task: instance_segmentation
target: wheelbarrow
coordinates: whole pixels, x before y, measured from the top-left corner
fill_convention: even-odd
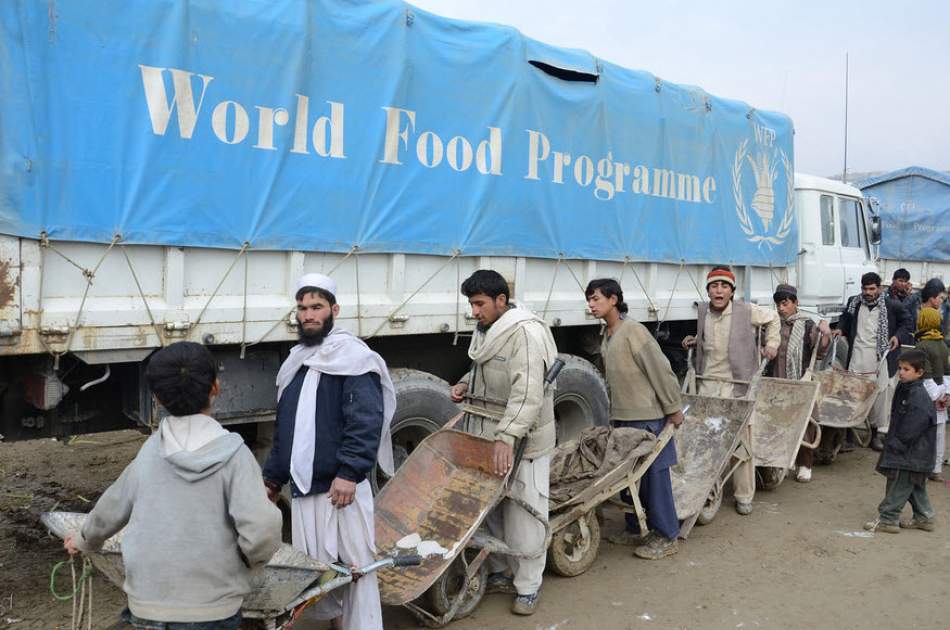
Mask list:
[[[878,375],[887,359],[889,350],[880,359],[877,372],[862,373],[843,370],[832,366],[825,370],[815,373],[815,378],[819,385],[816,403],[817,419],[820,426],[832,429],[852,429],[860,445],[865,448],[870,442],[871,429],[869,415],[880,389],[878,382]],[[826,431],[816,453],[817,463],[830,464],[835,460],[842,446],[844,431]],[[835,336],[832,348],[833,357],[838,340]]]
[[[460,420],[481,419],[498,422],[504,414],[506,401],[466,395],[461,412],[441,429],[425,438],[411,453],[375,498],[376,542],[383,547],[399,545],[412,538],[434,543],[441,552],[420,565],[400,571],[383,571],[378,574],[381,600],[388,605],[404,606],[426,627],[441,627],[472,612],[485,594],[487,583],[487,557],[491,552],[518,558],[532,558],[545,554],[551,535],[547,517],[509,493],[509,485],[521,461],[525,440],[519,441],[513,466],[505,476],[494,475],[492,469],[494,441],[455,429]],[[541,523],[545,530],[544,544],[538,549],[525,552],[512,549],[502,541],[488,534],[483,527],[489,514],[504,500],[513,501]],[[545,377],[545,387],[550,387],[564,363],[557,360]]]
[[[741,463],[752,457],[752,447],[746,431],[752,416],[755,400],[751,398],[761,377],[761,367],[751,381],[698,376],[692,364],[693,353],[691,348],[688,353],[689,370],[682,386],[684,401],[688,406],[685,419],[678,432],[676,442],[678,464],[670,468],[674,499],[680,522],[680,537],[686,539],[694,526],[708,524],[714,519],[722,503],[724,485]],[[740,398],[727,398],[696,394],[697,380],[705,379],[749,385],[747,396]]]
[[[424,559],[418,555],[390,555],[363,567],[353,568],[320,562],[286,544],[282,544],[266,565],[251,574],[251,591],[245,598],[241,611],[244,621],[241,628],[254,627],[263,630],[279,630],[289,626],[303,610],[321,599],[330,592],[347,585],[364,575],[384,568],[418,566]],[[125,575],[121,552],[122,530],[105,542],[101,551],[84,554],[109,581],[121,588],[125,580]],[[63,539],[80,530],[87,515],[83,513],[61,512],[48,512],[41,515],[41,520],[50,532]],[[113,628],[126,627],[120,623]]]
[[[646,520],[646,513],[639,499],[639,484],[641,479],[672,438],[674,433],[674,427],[668,423],[658,436],[654,436],[648,432],[634,429],[613,429],[623,431],[634,431],[645,434],[646,449],[637,448],[634,452],[645,451],[644,455],[630,457],[602,475],[589,481],[584,489],[563,501],[558,501],[553,498],[549,513],[552,536],[547,558],[547,565],[555,574],[565,577],[573,577],[583,573],[595,562],[599,549],[601,535],[597,509],[606,502],[621,508],[626,513],[634,513],[638,519],[641,533],[649,531]],[[620,501],[616,496],[627,489],[632,497],[632,505]],[[584,440],[584,432],[577,439]]]
[[[814,368],[818,350],[817,345],[808,366],[801,380],[768,377],[761,377],[753,394],[755,402],[751,420],[753,461],[756,467],[756,484],[760,490],[772,490],[781,484],[789,469],[793,468],[800,447],[816,448],[821,438],[820,426],[813,417],[813,411],[818,394],[819,384],[814,378]],[[803,441],[809,424],[814,424],[817,430],[815,439],[810,443]]]

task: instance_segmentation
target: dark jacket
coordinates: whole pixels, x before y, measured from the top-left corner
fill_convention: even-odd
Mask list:
[[[901,344],[914,345],[913,333],[915,329],[915,322],[911,322],[907,309],[899,302],[885,297],[885,306],[887,310],[888,322],[888,338],[897,336]],[[838,328],[843,336],[848,340],[848,352],[845,367],[849,367],[853,351],[854,339],[857,322],[850,312],[852,303],[862,299],[859,294],[849,299],[844,310],[839,319]],[[897,371],[899,351],[892,351],[887,356],[889,376],[893,377]]]
[[[937,421],[935,407],[924,386],[922,378],[910,383],[898,383],[892,403],[890,426],[878,466],[879,469],[901,470],[922,473],[930,473],[935,466]]]
[[[321,375],[316,397],[316,440],[312,481],[308,496],[327,492],[335,476],[358,483],[366,479],[376,462],[383,422],[383,396],[379,376],[373,372],[355,376]],[[308,367],[303,367],[286,388],[277,406],[276,422],[272,449],[263,469],[263,478],[279,487],[290,481],[292,497],[304,496],[291,479],[290,466],[297,406]]]
[[[918,314],[922,306],[920,291],[913,290],[906,296],[901,298],[892,293],[891,287],[884,292],[885,297],[901,303],[907,311],[911,322],[911,326],[912,330],[916,329],[916,323]]]

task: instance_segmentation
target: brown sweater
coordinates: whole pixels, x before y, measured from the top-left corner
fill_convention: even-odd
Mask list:
[[[601,349],[610,396],[610,419],[615,420],[654,420],[662,418],[681,409],[681,399],[679,385],[668,360],[647,328],[635,320],[625,319],[609,338],[605,335]]]

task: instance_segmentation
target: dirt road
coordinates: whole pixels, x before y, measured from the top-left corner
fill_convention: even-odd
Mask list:
[[[950,485],[930,484],[931,497],[941,520],[935,533],[915,531],[867,536],[861,528],[883,496],[884,478],[873,472],[874,452],[861,450],[842,456],[833,466],[816,469],[812,484],[802,485],[790,480],[773,492],[757,494],[754,514],[741,518],[726,506],[711,525],[695,529],[676,557],[653,563],[632,558],[629,549],[604,542],[597,562],[587,574],[571,579],[547,576],[538,613],[532,618],[517,618],[508,614],[509,596],[489,595],[471,617],[451,624],[457,630],[482,628],[543,630],[594,629],[839,629],[946,628],[950,620]],[[69,627],[70,605],[55,601],[48,592],[51,565],[64,558],[60,543],[42,531],[37,515],[52,508],[85,511],[136,452],[143,438],[132,431],[85,436],[70,445],[50,440],[0,445],[0,628],[51,630]],[[101,578],[95,580],[95,628],[103,628],[113,621],[123,605],[123,594]],[[401,609],[385,611],[387,629],[416,628],[415,621]],[[609,515],[608,532],[619,525],[615,515]],[[317,624],[297,624],[297,630],[325,627]],[[61,590],[70,584],[66,573]]]

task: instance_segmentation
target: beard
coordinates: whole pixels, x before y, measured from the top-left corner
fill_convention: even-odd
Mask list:
[[[310,347],[322,344],[325,339],[333,329],[334,321],[332,312],[317,331],[307,332],[301,324],[298,328],[298,336],[300,343],[305,346]]]

